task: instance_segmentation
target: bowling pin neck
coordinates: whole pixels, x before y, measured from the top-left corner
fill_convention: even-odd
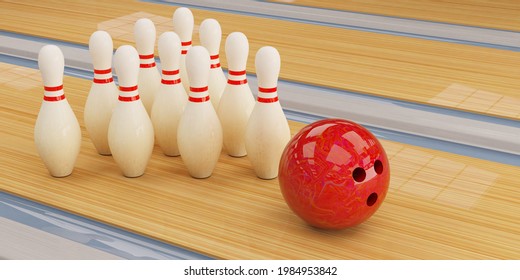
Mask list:
[[[134,86],[119,86],[119,95],[118,100],[124,102],[130,102],[135,101],[140,99],[138,91],[138,86],[136,85]]]
[[[155,58],[153,53],[149,54],[139,54],[140,64],[140,68],[152,68],[156,67]]]
[[[180,74],[180,69],[170,70],[163,69],[162,72],[162,78],[161,83],[167,85],[172,85],[179,84],[181,83]]]
[[[190,39],[189,41],[185,41],[181,42],[181,55],[186,55],[189,49],[192,45],[192,41]]]
[[[246,70],[234,71],[236,70],[228,70],[228,84],[233,85],[238,85],[247,84],[247,81]]]
[[[44,101],[52,102],[55,101],[59,101],[65,99],[64,91],[63,89],[63,85],[58,85],[60,86],[44,86]]]
[[[189,97],[188,101],[192,102],[197,103],[209,102],[210,99],[208,91],[208,86],[203,86],[205,87],[190,87],[190,90]]]
[[[278,102],[278,100],[277,87],[263,88],[265,87],[259,87],[258,90],[258,96],[257,101],[261,103],[271,103]]]
[[[105,84],[112,83],[113,81],[112,73],[112,69],[110,68],[106,69],[94,69],[94,75],[93,82],[99,84]]]
[[[219,54],[217,53],[218,54],[210,55],[210,68],[212,69],[216,69],[221,67],[220,63]]]

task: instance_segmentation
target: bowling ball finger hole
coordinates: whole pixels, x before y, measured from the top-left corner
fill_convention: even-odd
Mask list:
[[[362,182],[364,181],[366,177],[366,173],[364,169],[360,167],[356,168],[355,168],[352,174],[353,179],[357,182]]]
[[[381,161],[380,160],[376,160],[374,164],[374,169],[377,174],[382,174],[383,172],[383,165]]]
[[[367,199],[367,203],[366,201],[368,207],[375,205],[374,204],[377,202],[378,196],[376,193],[372,193],[372,195],[371,193]]]

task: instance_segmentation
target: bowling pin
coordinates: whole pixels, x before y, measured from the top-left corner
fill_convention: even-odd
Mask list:
[[[228,80],[220,101],[217,113],[221,122],[223,130],[223,141],[224,147],[228,155],[236,157],[241,157],[247,155],[244,142],[245,129],[251,113],[255,104],[254,97],[247,82],[246,73],[246,66],[249,50],[249,46],[247,38],[242,32],[234,32],[227,36],[225,47],[226,56],[228,64]]]
[[[199,30],[199,36],[201,45],[207,49],[210,54],[210,71],[208,85],[210,99],[215,110],[218,110],[218,107],[222,93],[226,85],[226,78],[220,64],[219,52],[222,34],[221,27],[217,20],[213,19],[205,19],[201,24]]]
[[[193,15],[190,9],[183,7],[181,7],[176,9],[173,15],[173,29],[175,33],[179,36],[181,40],[182,50],[180,61],[180,69],[181,79],[186,92],[189,92],[190,83],[186,70],[186,64],[185,59],[188,52],[192,45],[192,36],[194,25],[194,20]]]
[[[38,57],[38,65],[41,73],[44,86],[44,96],[35,125],[34,132],[34,139],[38,154],[51,175],[55,177],[65,177],[72,173],[80,149],[81,139],[81,132],[79,124],[75,115],[65,97],[63,88],[64,56],[60,49],[54,45],[45,45],[40,51]]]
[[[114,57],[114,64],[119,83],[119,97],[110,122],[108,132],[108,139],[111,152],[114,159],[126,177],[137,177],[143,175],[151,155],[154,143],[154,135],[153,126],[142,102],[138,91],[139,59],[138,52],[131,46],[125,45],[118,48]]]
[[[210,66],[210,60],[208,51],[202,46],[192,47],[186,57],[186,63],[190,85],[189,99],[179,123],[177,140],[181,157],[187,168],[191,176],[195,178],[205,178],[211,176],[220,155],[222,148],[222,128],[216,113],[210,101],[208,90],[208,82]]]
[[[92,59],[94,71],[94,78],[86,102],[84,110],[84,120],[86,129],[98,153],[102,155],[111,155],[108,143],[108,127],[113,111],[117,102],[118,90],[113,80],[112,73],[112,66],[113,44],[111,36],[106,31],[96,31],[91,36],[89,42],[89,49]]]
[[[278,52],[275,48],[267,46],[260,49],[257,53],[255,59],[255,63],[258,82],[258,97],[246,128],[245,141],[248,156],[255,172],[258,177],[264,179],[272,179],[278,177],[278,169],[281,156],[284,149],[290,138],[290,131],[288,123],[278,99],[277,90],[277,82],[280,69],[280,57]]]
[[[160,56],[162,69],[162,79],[161,84],[153,105],[151,117],[157,141],[164,154],[168,156],[178,156],[179,152],[177,142],[177,131],[178,125],[188,99],[180,78],[179,71],[179,62],[181,54],[181,41],[177,34],[173,32],[165,32],[160,37],[158,43],[158,48]]]
[[[139,54],[139,59],[140,57],[138,84],[140,97],[149,115],[150,114],[153,103],[161,81],[161,76],[157,69],[154,54],[156,35],[156,31],[154,23],[149,18],[143,18],[138,20],[137,20],[134,26],[134,35],[136,48]]]

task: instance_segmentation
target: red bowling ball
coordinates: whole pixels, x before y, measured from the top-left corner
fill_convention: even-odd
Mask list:
[[[388,189],[390,178],[390,171],[388,159],[382,146],[375,136],[362,126],[350,121],[339,119],[326,119],[308,125],[295,135],[287,145],[282,155],[279,168],[279,181],[281,190],[285,200],[290,208],[300,217],[309,224],[318,228],[333,229],[341,229],[358,225],[373,215],[384,200]]]

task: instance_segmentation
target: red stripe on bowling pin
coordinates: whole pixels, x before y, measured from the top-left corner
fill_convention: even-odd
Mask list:
[[[181,42],[181,46],[186,47],[186,46],[190,46],[192,45],[192,41],[187,41],[185,42]],[[184,55],[188,54],[187,53],[187,51],[188,50],[185,49],[181,50],[181,54]]]
[[[258,97],[258,102],[263,103],[273,103],[279,101],[278,96],[272,98],[268,98]]]
[[[94,74],[109,74],[113,71],[112,70],[111,68],[107,69],[101,69],[103,70],[98,69],[94,69]]]
[[[128,92],[137,90],[138,88],[138,86],[136,85],[134,86],[127,87],[119,86],[119,90],[124,92]]]
[[[273,93],[277,91],[277,87],[269,88],[264,88],[260,87],[258,88],[259,92],[266,93]]]
[[[209,101],[210,99],[209,95],[208,95],[204,97],[195,97],[189,96],[189,99],[187,99],[191,102],[195,102],[197,103]],[[204,92],[208,91],[208,86],[204,86],[206,87],[194,88],[196,87],[190,87],[190,91],[195,93]]]
[[[175,75],[179,74],[180,70],[178,69],[176,70],[162,70],[162,74],[167,75]]]
[[[103,75],[110,74],[112,73],[112,69],[110,68],[106,69],[94,69],[94,74],[97,75]],[[104,84],[108,83],[113,82],[113,77],[111,77],[103,79],[99,79],[94,77],[93,80],[94,83],[100,84]]]
[[[181,79],[179,77],[178,79],[172,80],[165,79],[161,79],[161,83],[163,84],[170,85],[177,84],[181,83]],[[162,74],[165,75],[176,75],[180,73],[180,70],[178,69],[174,70],[162,70]]]
[[[93,81],[94,83],[101,84],[105,84],[113,82],[113,78],[111,77],[107,79],[100,79],[94,78]]]
[[[135,101],[140,99],[139,95],[137,93],[137,95],[129,97],[119,95],[118,100],[121,101],[126,102],[130,102]],[[128,92],[135,91],[139,88],[138,87],[136,84],[135,86],[127,87],[119,86],[119,90],[123,92]]]
[[[227,83],[232,85],[236,85],[247,84],[247,78],[243,80],[234,80],[228,79]],[[228,70],[229,77],[230,76],[239,76],[246,75],[246,70],[238,71]]]
[[[152,53],[153,54],[143,55],[139,55],[139,58],[142,59],[150,59],[154,58],[154,54]]]
[[[202,97],[195,97],[189,96],[189,99],[187,99],[191,102],[199,103],[209,101],[210,99],[209,94],[208,96]]]
[[[172,85],[181,83],[181,79],[179,78],[180,79],[173,80],[169,80],[161,79],[161,83],[164,84],[168,85]]]
[[[190,87],[190,91],[193,92],[197,92],[195,93],[208,91],[208,86],[204,86],[206,87],[194,88],[196,87]]]
[[[52,101],[50,102],[59,101],[65,99],[65,95],[64,94],[60,96],[45,96],[42,98],[46,101]]]
[[[47,91],[51,92],[54,91],[58,91],[63,89],[63,84],[58,86],[52,87],[44,86],[44,90]]]
[[[154,62],[146,64],[140,64],[140,68],[151,68],[156,66],[156,63]]]
[[[130,102],[135,101],[140,99],[139,95],[135,95],[135,96],[128,97],[124,96],[119,96],[118,99],[119,101],[126,102]]]
[[[156,65],[155,61],[151,63],[144,63],[140,64],[140,68],[151,68],[156,66]],[[139,58],[142,59],[152,59],[154,58],[154,54],[152,53],[153,54],[143,55],[139,55]]]
[[[263,103],[271,103],[279,101],[278,96],[274,96],[276,97],[267,98],[263,97],[258,97],[258,102]],[[277,92],[277,87],[269,88],[265,88],[259,87],[258,90],[259,92],[264,93],[273,93]]]
[[[218,68],[221,66],[220,62],[217,63],[213,64],[210,65],[210,67],[211,69]],[[211,54],[210,59],[213,60],[219,59],[219,54],[215,54],[217,55],[212,55]]]

